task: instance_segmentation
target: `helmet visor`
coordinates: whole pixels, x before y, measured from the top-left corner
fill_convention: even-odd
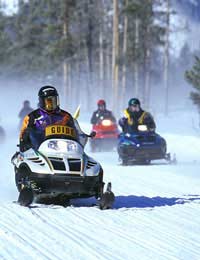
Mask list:
[[[98,108],[101,110],[105,110],[105,105],[103,104],[99,105],[98,104]]]
[[[49,111],[53,111],[54,110],[59,106],[58,97],[56,96],[51,96],[44,98],[44,106],[45,110]]]

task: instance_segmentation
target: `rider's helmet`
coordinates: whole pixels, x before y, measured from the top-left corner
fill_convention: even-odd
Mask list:
[[[106,104],[105,100],[101,99],[99,101],[98,99],[97,105],[99,109],[105,109],[106,108]]]
[[[140,108],[140,104],[141,104],[139,100],[140,99],[135,98],[131,98],[128,103],[129,108],[131,106],[139,106]]]
[[[44,86],[39,90],[38,94],[39,100],[39,107],[44,110],[48,112],[52,112],[59,108],[59,98],[58,93],[55,87],[46,85],[48,86]]]

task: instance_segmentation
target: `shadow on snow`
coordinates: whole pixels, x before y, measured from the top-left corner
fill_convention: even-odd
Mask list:
[[[200,196],[196,196],[195,198],[183,198],[171,197],[173,198],[159,197],[160,196],[149,198],[151,197],[139,196],[130,195],[128,196],[116,196],[114,205],[113,206],[114,209],[127,208],[150,208],[168,206],[173,206],[179,204],[183,204],[188,203],[193,201],[198,200],[200,201]]]
[[[182,197],[171,197],[173,198],[162,197],[156,196],[158,197],[152,197],[141,196],[129,195],[127,196],[117,196],[115,197],[115,201],[113,205],[113,209],[130,208],[151,208],[169,206],[179,205],[196,201],[200,203],[200,195],[191,195],[193,197],[188,198],[189,194]],[[99,204],[98,203],[94,197],[90,198],[80,199],[72,199],[70,205],[74,207],[91,207],[96,206]],[[63,206],[61,206],[54,204],[49,205],[45,204],[35,204],[28,207],[31,208],[39,208],[48,207],[56,209],[57,207],[58,209]]]

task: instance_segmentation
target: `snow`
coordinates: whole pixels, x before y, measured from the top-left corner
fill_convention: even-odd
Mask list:
[[[72,206],[65,208],[54,205],[45,205],[33,204],[32,208],[24,208],[13,202],[18,196],[14,182],[14,174],[10,159],[16,149],[17,139],[17,119],[13,117],[12,127],[7,118],[6,122],[8,126],[7,140],[2,146],[0,178],[0,259],[12,260],[17,259],[83,259],[92,260],[97,259],[132,260],[145,259],[162,260],[200,260],[200,239],[199,235],[200,227],[200,161],[199,157],[200,151],[200,142],[199,133],[194,123],[197,119],[197,115],[192,112],[182,113],[178,112],[171,114],[167,119],[158,114],[156,118],[158,132],[167,139],[168,149],[177,155],[178,165],[168,165],[159,162],[155,162],[148,166],[121,166],[116,151],[92,154],[87,146],[87,152],[102,164],[105,174],[105,182],[111,181],[116,199],[112,210],[102,211],[92,205],[96,199],[81,199],[72,201]],[[86,131],[90,132],[89,115],[86,115],[80,119],[80,124]]]

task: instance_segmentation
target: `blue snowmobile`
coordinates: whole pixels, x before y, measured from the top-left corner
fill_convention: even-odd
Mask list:
[[[138,131],[133,133],[122,133],[119,135],[118,150],[119,157],[122,162],[122,165],[143,164],[149,164],[153,160],[165,159],[168,163],[175,163],[176,158],[171,159],[170,153],[167,153],[167,145],[165,139],[158,134],[152,131],[149,131],[146,125],[138,125]]]

